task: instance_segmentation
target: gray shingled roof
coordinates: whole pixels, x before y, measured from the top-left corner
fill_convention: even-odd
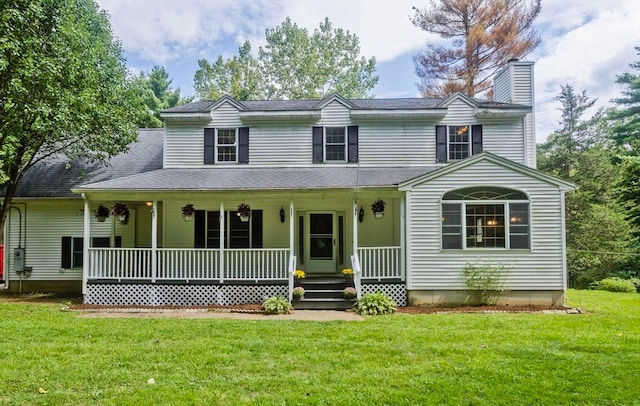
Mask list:
[[[382,98],[380,99],[346,99],[353,105],[355,109],[395,110],[434,109],[447,99],[431,98]],[[246,109],[243,111],[293,111],[316,110],[318,105],[321,104],[322,100],[251,100],[247,101],[236,101]],[[188,104],[171,108],[163,111],[163,113],[205,113],[210,111],[217,101],[199,101]],[[529,108],[529,106],[506,103],[502,103],[474,98],[473,100],[481,107],[488,108]]]
[[[357,187],[393,187],[403,182],[433,171],[437,167],[367,168],[318,166],[310,168],[263,168],[241,167],[183,168],[168,168],[108,181],[84,185],[80,187],[80,191],[105,190],[142,190],[146,191],[157,190],[294,190],[332,188],[347,189]]]
[[[89,163],[81,161],[71,162],[66,157],[61,155],[38,164],[26,173],[18,189],[15,197],[81,197],[70,190],[82,184],[104,181],[160,169],[162,164],[164,129],[145,129],[139,131],[138,140],[130,145],[129,151],[112,158],[108,167],[100,162]]]

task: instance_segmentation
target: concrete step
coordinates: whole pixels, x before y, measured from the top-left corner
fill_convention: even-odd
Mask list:
[[[354,300],[341,299],[321,298],[306,298],[299,300],[293,300],[292,306],[293,304],[294,309],[301,310],[344,310],[351,309],[356,301]]]

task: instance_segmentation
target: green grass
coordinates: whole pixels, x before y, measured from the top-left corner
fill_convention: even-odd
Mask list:
[[[594,291],[569,291],[569,303],[590,312],[582,315],[530,314],[468,314],[396,315],[369,317],[363,322],[256,321],[217,319],[78,318],[76,313],[60,312],[58,305],[0,303],[0,404],[45,404],[115,404],[122,405],[163,404],[229,405],[241,404],[282,405],[406,405],[447,404],[464,405],[493,404],[513,405],[606,404],[640,404],[640,295]],[[152,377],[156,384],[146,383]]]

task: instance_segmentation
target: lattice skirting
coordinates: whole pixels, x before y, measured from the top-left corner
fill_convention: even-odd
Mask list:
[[[401,283],[366,283],[366,282],[362,284],[362,294],[370,293],[374,293],[378,291],[385,293],[389,296],[395,301],[398,306],[403,307],[407,306],[407,294],[406,285]]]
[[[261,303],[267,297],[282,295],[287,297],[288,285],[162,285],[148,284],[88,284],[84,300],[86,304],[110,305],[177,306],[237,305]]]

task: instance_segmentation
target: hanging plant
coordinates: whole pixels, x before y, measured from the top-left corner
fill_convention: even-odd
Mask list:
[[[126,225],[128,222],[130,218],[130,212],[126,204],[122,203],[115,203],[112,208],[112,215],[117,216],[121,223]]]
[[[100,204],[96,209],[94,212],[94,215],[98,221],[99,222],[103,222],[110,216],[110,212],[109,208],[105,207],[104,205]]]
[[[237,211],[237,215],[240,217],[241,221],[246,222],[249,218],[251,214],[251,210],[250,206],[244,203],[242,203],[238,206]]]
[[[377,199],[371,206],[372,211],[373,211],[376,218],[382,218],[384,211],[386,203],[381,199]]]
[[[183,219],[186,221],[190,221],[192,220],[196,210],[193,204],[189,203],[187,204],[181,208]]]

